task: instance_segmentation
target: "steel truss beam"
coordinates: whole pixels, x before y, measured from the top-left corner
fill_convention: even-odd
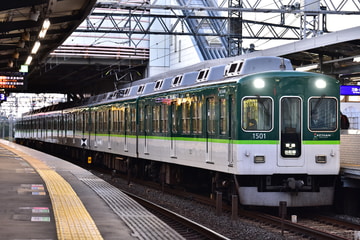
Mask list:
[[[196,16],[174,15],[164,15],[158,14],[154,15],[149,13],[133,13],[113,13],[109,14],[93,13],[88,17],[86,28],[80,26],[75,32],[88,32],[111,33],[145,34],[177,35],[193,35],[195,34],[203,36],[231,36],[232,34],[226,31],[229,19],[228,17],[214,16]],[[246,20],[242,22],[247,26],[246,30],[247,35],[243,35],[243,38],[254,39],[281,39],[290,40],[299,39],[300,35],[299,32],[300,28],[298,27],[290,26]],[[209,24],[209,19],[216,20],[220,23],[221,29],[219,32],[201,32],[202,25]],[[191,31],[186,21],[188,19],[194,19],[198,20],[198,26],[194,29],[197,31]],[[104,19],[99,23],[95,25],[91,22],[91,16],[100,16]],[[103,28],[103,23],[108,19],[114,26]],[[265,29],[271,31],[272,35],[270,36],[266,36],[262,35]],[[165,19],[170,19],[174,20],[171,26],[167,26]],[[119,25],[117,20],[116,22],[116,16],[125,19]],[[259,31],[252,30],[255,24],[261,26]],[[153,25],[161,26],[163,29],[152,29]],[[290,36],[285,36],[289,32],[293,34]]]
[[[79,27],[75,32],[110,34],[121,34],[128,39],[129,46],[139,47],[142,41],[147,41],[150,34],[159,35],[183,35],[194,36],[197,42],[201,41],[205,42],[206,37],[217,37],[221,39],[227,39],[227,45],[222,45],[227,51],[228,56],[240,55],[243,51],[242,44],[243,39],[270,40],[297,40],[318,34],[318,32],[327,32],[326,19],[326,14],[333,14],[360,15],[360,1],[348,0],[320,0],[320,11],[310,11],[304,6],[299,5],[297,0],[286,1],[282,0],[273,0],[269,6],[269,0],[222,0],[219,5],[213,4],[199,4],[194,0],[180,0],[178,5],[165,5],[157,4],[158,0],[148,1],[135,1],[131,3],[111,2],[106,3],[98,2],[92,14],[87,17],[86,24]],[[271,14],[272,18],[276,17],[277,21],[255,21],[246,19],[247,13],[256,13]],[[299,26],[287,25],[284,20],[289,14],[302,16]],[[307,29],[307,16],[316,16],[316,24]],[[213,58],[204,51],[204,59]],[[322,18],[322,30],[317,26]],[[203,49],[212,49],[206,43]]]
[[[146,3],[138,4],[128,4],[124,3],[104,4],[100,2],[94,7],[104,10],[116,9],[116,11],[105,13],[95,11],[87,18],[87,26],[78,28],[77,32],[121,33],[129,35],[136,34],[188,35],[211,36],[219,36],[236,37],[226,30],[230,19],[227,13],[241,12],[242,13],[249,13],[296,14],[304,14],[304,11],[295,7],[296,1],[287,1],[285,5],[282,1],[273,1],[273,8],[263,8],[265,0],[259,0],[255,1],[243,0],[241,2],[242,7],[224,7],[229,1],[225,0],[218,7],[198,6],[186,5],[188,6],[170,5],[156,5],[156,0],[151,4]],[[242,19],[243,26],[242,39],[265,39],[270,40],[274,39],[291,40],[301,39],[301,27],[286,25],[283,19],[279,20],[279,24],[264,22],[253,21]],[[309,11],[305,14],[335,14],[356,15],[360,15],[360,2],[349,0],[336,1],[330,0],[321,0],[322,11]],[[215,21],[209,21],[209,19],[217,21],[221,29],[217,31],[207,32],[202,32],[203,25],[210,24]],[[187,23],[187,19],[196,19],[199,25],[195,28],[191,29]],[[102,17],[102,21],[95,26],[90,19],[93,17]],[[208,15],[194,14],[197,12],[205,12],[203,11],[219,12],[215,15]],[[153,14],[151,10],[161,10],[167,14]],[[107,20],[112,23],[112,28],[102,26]],[[170,27],[165,19],[170,19],[172,24]],[[183,14],[184,10],[192,14],[187,15]],[[345,9],[356,9],[356,11],[343,10]],[[152,28],[154,25],[158,26],[156,30]],[[212,29],[218,29],[215,25]]]

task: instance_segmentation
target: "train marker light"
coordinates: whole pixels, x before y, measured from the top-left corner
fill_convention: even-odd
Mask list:
[[[315,86],[318,88],[322,89],[326,87],[326,83],[323,79],[319,79],[315,81]]]
[[[265,84],[264,80],[262,79],[255,79],[253,83],[255,88],[264,88]]]
[[[261,156],[254,156],[254,163],[265,163],[265,156],[263,156],[259,155]]]

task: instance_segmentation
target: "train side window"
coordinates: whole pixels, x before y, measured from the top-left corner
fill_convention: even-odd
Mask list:
[[[98,130],[99,134],[101,132],[103,132],[103,113],[99,111],[98,114],[98,122],[97,120],[98,124]]]
[[[207,111],[207,133],[210,134],[215,134],[215,119],[216,115],[215,110],[215,98],[213,97],[211,97],[207,99],[207,105],[206,103]]]
[[[242,101],[242,128],[246,131],[270,131],[273,126],[273,100],[269,97],[245,97]]]
[[[112,119],[112,113],[111,109],[108,109],[107,114],[107,121],[106,121],[108,125],[106,131],[107,129],[108,133],[113,132],[113,127],[114,125]]]
[[[168,109],[167,105],[160,105],[161,109],[160,112],[161,110],[160,119],[160,127],[161,132],[165,133],[168,132],[168,127],[167,129],[168,123]]]
[[[90,116],[90,132],[95,132],[96,134],[96,112],[92,110]]]
[[[120,120],[119,118],[120,123],[120,127],[119,131],[122,133],[125,133],[125,108],[122,108],[121,107],[119,116]]]
[[[177,119],[177,104],[176,102],[172,102],[171,105],[171,133],[177,133],[177,126],[178,128]]]
[[[220,133],[221,135],[225,135],[227,131],[227,110],[227,103],[226,99],[222,98],[220,100],[220,105],[219,103],[220,109]]]
[[[146,105],[144,109],[144,130],[146,133],[150,133],[151,129],[151,113],[152,109],[150,105]]]
[[[189,101],[187,101],[182,103],[182,132],[188,134],[190,133],[190,114],[191,102]]]
[[[140,107],[139,110],[139,132],[142,133],[144,132],[144,114],[145,108],[146,106],[142,107]]]
[[[338,118],[337,99],[335,98],[318,97],[314,97],[309,99],[309,112],[308,117],[309,115],[308,121],[309,129],[312,131],[335,131],[338,127]]]
[[[127,106],[127,108],[125,108],[125,131],[126,133],[130,133],[131,129],[131,119],[130,110]]]
[[[108,111],[104,110],[103,115],[103,130],[106,134],[110,128],[108,119],[109,117]]]
[[[193,130],[192,130],[194,134],[201,134],[202,132],[202,103],[201,103],[199,98],[197,97],[195,97],[192,106],[192,124]]]
[[[130,112],[131,110],[131,132],[134,132],[132,133],[136,132],[136,110],[135,108],[131,108]]]
[[[155,105],[153,108],[153,130],[155,133],[159,133],[160,131],[160,105]]]

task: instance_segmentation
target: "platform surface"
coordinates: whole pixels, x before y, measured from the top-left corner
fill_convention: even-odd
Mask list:
[[[104,239],[108,240],[123,239],[183,239],[178,233],[117,189],[88,171],[63,160],[11,142],[0,140],[0,234],[0,239],[15,240],[46,240],[65,239],[69,240],[82,239]]]

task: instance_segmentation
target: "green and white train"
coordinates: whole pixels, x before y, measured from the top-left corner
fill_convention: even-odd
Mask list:
[[[162,79],[143,81],[115,92],[94,96],[79,104],[71,107],[65,104],[40,109],[24,115],[16,124],[16,140],[21,143],[43,146],[47,149],[55,148],[74,157],[93,159],[91,164],[99,164],[118,171],[125,171],[129,174],[152,178],[167,184],[180,184],[184,186],[198,186],[199,191],[205,190],[211,193],[222,191],[224,197],[236,193],[242,205],[279,206],[279,201],[286,201],[288,207],[332,205],[334,196],[335,184],[340,168],[339,146],[340,142],[339,107],[339,81],[324,75],[293,71],[290,60],[274,57],[257,57],[202,69]]]

